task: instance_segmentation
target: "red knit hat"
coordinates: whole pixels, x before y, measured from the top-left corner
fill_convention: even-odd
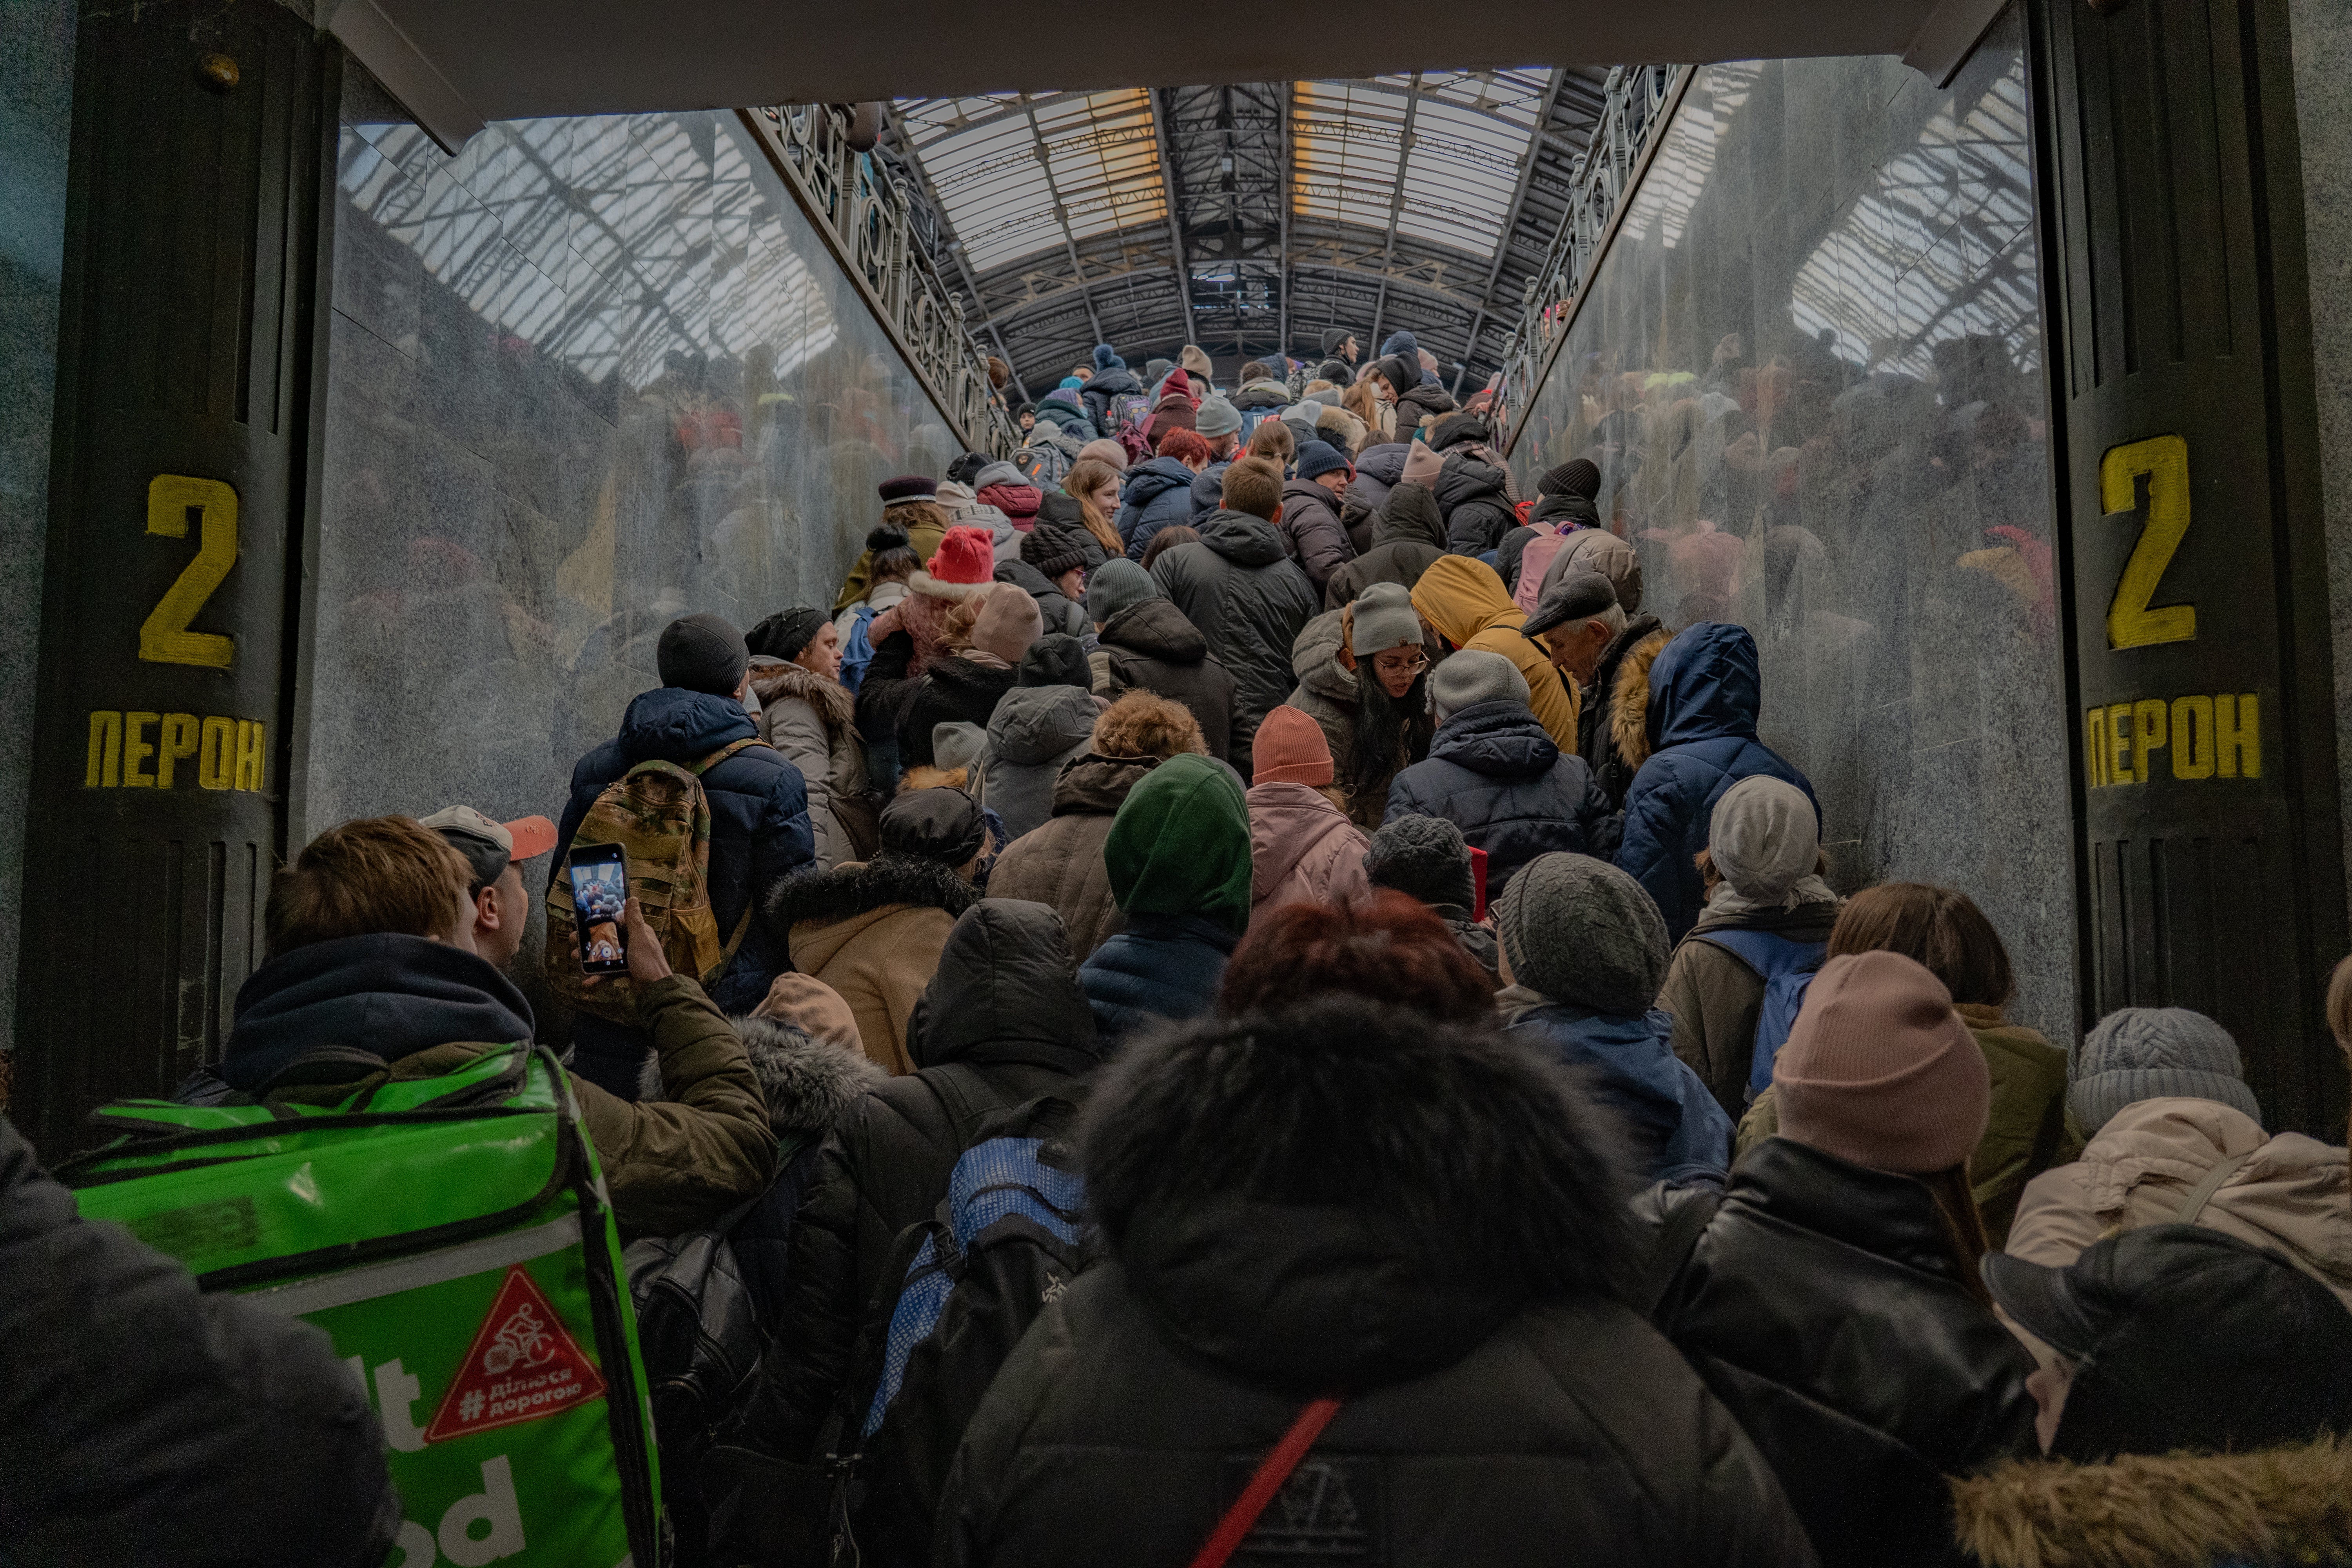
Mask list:
[[[1958,1165],[1978,1146],[1990,1121],[1990,1074],[1982,1052],[1954,1008],[1947,987],[1921,963],[1895,952],[1874,951],[1829,959],[1809,985],[1800,1014],[1773,1064],[1780,1134],[1867,1168],[1916,1176]]]
[[[948,530],[925,568],[913,574],[909,580],[912,590],[943,598],[961,598],[985,592],[993,583],[993,537],[989,529],[960,525]]]
[[[1254,765],[1253,784],[1285,782],[1326,786],[1334,781],[1334,763],[1320,725],[1311,716],[1294,707],[1284,705],[1274,708],[1255,732],[1252,744]]]

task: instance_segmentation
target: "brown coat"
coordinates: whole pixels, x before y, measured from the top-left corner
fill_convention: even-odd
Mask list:
[[[867,1057],[896,1075],[914,1070],[906,1039],[913,1009],[931,978],[957,917],[981,895],[948,867],[913,858],[885,854],[867,863],[845,865],[833,872],[787,879],[770,903],[771,919],[790,929],[790,950],[794,968],[826,984],[850,1005]]]
[[[2026,1187],[2004,1250],[2035,1263],[2065,1267],[2092,1243],[2116,1232],[2175,1221],[2190,1193],[2222,1160],[2244,1159],[2206,1202],[2193,1222],[2280,1253],[2352,1305],[2352,1173],[2347,1173],[2347,1151],[2299,1133],[2266,1134],[2258,1123],[2232,1106],[2200,1099],[2167,1096],[2126,1104],[2093,1137],[2077,1160],[2038,1175]]]
[[[1841,908],[1834,902],[1801,904],[1788,910],[1733,915],[1709,910],[1675,949],[1657,1004],[1674,1016],[1673,1047],[1677,1057],[1693,1068],[1727,1113],[1736,1121],[1745,1110],[1756,1030],[1765,994],[1765,980],[1729,951],[1701,939],[1711,930],[1738,929],[1764,931],[1801,942],[1826,942]]]
[[[2064,1109],[2066,1054],[2031,1028],[2003,1024],[1999,1009],[1965,1004],[1957,1008],[1985,1057],[1992,1081],[1989,1128],[1969,1161],[1973,1193],[1993,1247],[2002,1247],[2026,1184],[2053,1165],[2073,1158],[2077,1146],[2067,1131]],[[1768,1087],[1738,1123],[1734,1162],[1753,1145],[1779,1131],[1774,1092]]]
[[[1067,766],[1055,782],[1051,816],[1044,825],[1011,843],[989,874],[990,897],[1032,900],[1053,907],[1062,917],[1074,961],[1082,963],[1105,941],[1124,929],[1124,919],[1113,898],[1102,850],[1119,805],[1130,789],[1155,767],[1157,758],[1115,758],[1088,754]]]

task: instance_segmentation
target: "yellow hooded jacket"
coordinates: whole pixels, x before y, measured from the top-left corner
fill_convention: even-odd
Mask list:
[[[1519,633],[1526,619],[1494,569],[1471,557],[1445,554],[1431,564],[1412,590],[1412,605],[1454,647],[1492,652],[1510,659],[1528,681],[1534,715],[1564,752],[1577,753],[1580,695],[1570,682],[1551,666],[1542,647]]]

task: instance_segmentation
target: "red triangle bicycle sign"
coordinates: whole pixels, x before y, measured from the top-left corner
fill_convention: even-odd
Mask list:
[[[530,1276],[519,1266],[510,1268],[424,1436],[427,1442],[440,1442],[540,1418],[584,1405],[603,1395],[606,1384]]]

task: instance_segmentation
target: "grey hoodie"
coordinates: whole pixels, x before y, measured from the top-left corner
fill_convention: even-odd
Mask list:
[[[1064,763],[1086,752],[1103,705],[1087,690],[1074,685],[1017,687],[1001,698],[988,725],[988,748],[982,765],[985,805],[998,814],[1010,838],[1017,839],[1045,822],[1051,815],[1054,783]]]

